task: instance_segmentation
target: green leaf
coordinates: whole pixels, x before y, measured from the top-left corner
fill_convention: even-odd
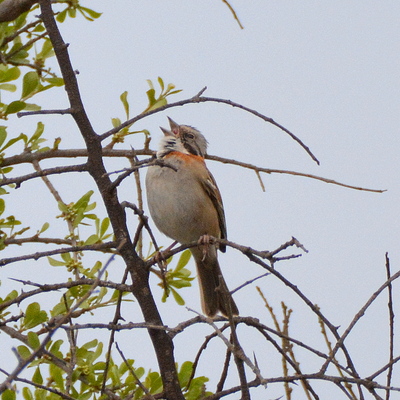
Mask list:
[[[3,212],[5,211],[5,203],[4,199],[0,198],[0,215],[4,213]]]
[[[38,74],[36,71],[31,71],[27,73],[26,73],[23,78],[23,86],[21,98],[26,98],[32,94],[38,87],[40,82]]]
[[[178,272],[179,271],[187,265],[192,255],[189,249],[186,249],[186,250],[181,253],[183,254],[181,254],[174,272]]]
[[[74,18],[76,17],[76,9],[74,8],[68,8],[68,11],[67,9],[69,17]]]
[[[54,50],[51,42],[49,39],[45,39],[43,44],[42,49],[37,55],[36,58],[38,59],[42,59],[42,60],[50,57],[54,55]]]
[[[11,92],[15,92],[16,90],[16,85],[12,84],[2,83],[4,84],[0,84],[0,90],[5,90]]]
[[[93,339],[93,340],[86,343],[81,346],[81,348],[86,349],[87,349],[87,350],[97,346],[99,344],[98,339]]]
[[[60,350],[61,345],[63,344],[63,340],[59,339],[60,340],[55,341],[52,345],[49,351],[56,356],[60,358],[63,358],[63,355],[61,351]]]
[[[84,245],[91,245],[96,243],[99,242],[100,238],[95,234],[94,234],[90,236],[89,237],[84,243]]]
[[[64,384],[65,384],[63,377],[63,371],[52,363],[49,366],[50,378],[55,382],[57,387],[63,392],[64,392],[65,388]]]
[[[7,82],[18,79],[21,73],[19,68],[17,67],[12,67],[14,68],[10,68],[3,72],[2,70],[0,73],[0,82]]]
[[[157,79],[160,86],[162,93],[164,90],[164,82],[162,78],[160,77],[157,78]]]
[[[25,318],[24,316],[23,322],[25,329],[30,329],[46,321],[47,321],[47,314],[44,310],[40,310],[40,304],[36,302],[29,304],[25,312]]]
[[[118,118],[112,118],[112,124],[114,128],[119,127],[117,126],[121,125],[121,120]]]
[[[185,361],[181,366],[180,370],[178,374],[179,381],[181,388],[186,387],[192,374],[193,368],[193,363],[189,361]]]
[[[102,14],[102,13],[94,11],[94,10],[84,7],[80,6],[80,10],[84,11],[87,14],[92,18],[95,19],[99,18]]]
[[[47,257],[50,265],[53,266],[65,266],[65,262],[62,262],[55,259],[51,257]]]
[[[26,137],[22,132],[18,137],[10,139],[1,149],[1,151],[3,151],[11,146],[18,141],[23,140],[25,141]]]
[[[175,289],[171,288],[170,289],[172,294],[177,304],[182,306],[185,305],[185,301],[184,300]]]
[[[24,359],[28,359],[26,358],[30,357],[31,353],[30,349],[27,346],[23,345],[19,345],[21,346],[17,346],[17,350],[19,355]]]
[[[148,99],[150,107],[151,106],[155,104],[157,100],[156,101],[155,94],[155,89],[150,89],[146,92]]]
[[[103,237],[106,233],[110,225],[110,220],[107,216],[107,218],[104,218],[101,224],[100,229],[100,237]]]
[[[16,400],[16,392],[14,390],[10,389],[6,389],[2,394],[2,400]]]
[[[61,23],[63,23],[65,20],[67,14],[67,10],[69,9],[66,9],[62,11],[57,15],[56,20]]]
[[[128,92],[126,91],[121,94],[120,98],[123,104],[125,111],[127,119],[129,119],[129,104],[127,100],[127,98]]]
[[[50,224],[46,222],[47,223],[44,223],[42,227],[39,232],[39,233],[43,233],[44,232],[49,228]]]
[[[95,191],[91,190],[90,191],[83,195],[75,204],[76,208],[79,209],[83,209],[86,211],[88,203],[89,203],[90,199],[94,192]]]
[[[29,388],[25,386],[25,387],[22,388],[23,399],[24,398],[26,400],[34,400],[34,398],[32,392]]]
[[[59,87],[64,85],[64,81],[63,78],[55,77],[51,77],[53,78],[45,78],[45,81],[49,83],[53,86],[55,86]]]
[[[38,336],[35,332],[31,331],[29,331],[27,335],[28,343],[31,348],[35,350],[36,349],[40,347],[40,341]]]
[[[41,106],[31,103],[26,103],[25,110],[28,111],[36,111],[41,110]]]
[[[33,375],[32,379],[33,383],[35,383],[41,385],[43,384],[43,378],[40,371],[39,367],[37,367],[35,373]]]
[[[3,144],[7,136],[7,128],[4,126],[0,126],[0,149]]]
[[[26,107],[26,103],[22,101],[13,101],[6,107],[5,112],[7,114],[11,114],[16,113],[22,110]]]

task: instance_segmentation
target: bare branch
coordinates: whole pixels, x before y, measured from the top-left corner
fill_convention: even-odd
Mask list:
[[[237,22],[240,28],[243,29],[245,29],[244,28],[239,19],[235,11],[228,1],[226,0],[222,0],[224,4],[226,4],[229,9],[231,12],[234,18]]]
[[[105,243],[97,244],[81,246],[73,246],[66,248],[61,248],[53,250],[42,252],[37,252],[32,254],[15,257],[6,258],[0,259],[0,267],[11,263],[28,260],[30,259],[37,260],[44,257],[71,252],[90,251],[103,251],[112,249],[116,248],[117,242],[107,242]]]
[[[42,170],[32,173],[13,178],[3,178],[0,182],[0,186],[10,185],[11,184],[15,184],[17,189],[22,183],[35,178],[42,177],[49,175],[59,174],[73,172],[84,172],[88,170],[86,164],[77,164],[79,165],[66,166],[50,168]]]
[[[44,110],[29,111],[21,112],[23,111],[16,113],[19,118],[26,116],[39,115],[49,115],[58,114],[62,115],[69,114],[73,114],[74,110],[70,108],[66,108],[68,109],[64,109]]]
[[[392,285],[390,282],[387,287],[388,289],[388,300],[389,322],[389,366],[387,374],[387,378],[386,385],[390,387],[391,385],[393,371],[394,349],[394,322],[395,316],[393,306],[393,296]],[[385,254],[386,263],[385,263],[387,279],[390,280],[391,276],[390,260],[389,259],[388,253]],[[390,400],[390,389],[386,393],[386,400]]]
[[[255,110],[249,108],[233,101],[225,99],[206,97],[195,95],[194,97],[165,105],[153,110],[148,111],[138,115],[126,121],[117,127],[101,135],[101,141],[118,132],[122,129],[133,124],[138,121],[149,116],[163,111],[170,108],[181,106],[188,104],[208,102],[222,103],[248,112],[277,127],[286,133],[301,146],[319,166],[319,161],[313,154],[309,148],[296,136],[286,128],[280,124],[276,122],[271,118],[264,115]]]
[[[285,174],[289,175],[300,176],[322,181],[328,183],[356,190],[363,191],[373,192],[377,193],[381,193],[386,191],[386,189],[370,189],[342,183],[334,180],[322,177],[316,175],[286,170],[274,169],[257,167],[257,166],[232,159],[227,159],[219,156],[207,155],[206,158],[212,160],[220,162],[226,164],[236,165],[245,168],[253,170],[257,173],[261,172],[269,174]]]

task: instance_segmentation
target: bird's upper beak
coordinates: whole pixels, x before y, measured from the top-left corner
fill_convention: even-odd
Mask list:
[[[170,125],[171,131],[174,135],[178,135],[179,134],[179,130],[180,126],[169,117],[167,117],[169,121]]]
[[[179,130],[180,126],[169,117],[167,117],[169,121],[170,127],[171,130],[168,130],[162,127],[160,127],[165,136],[175,136],[179,135]]]

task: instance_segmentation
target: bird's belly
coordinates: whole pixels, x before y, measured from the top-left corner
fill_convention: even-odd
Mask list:
[[[217,213],[211,200],[206,194],[200,183],[191,181],[189,185],[185,172],[179,169],[176,171],[167,167],[162,167],[154,166],[149,168],[146,178],[147,197],[150,213],[154,222],[159,230],[169,237],[181,243],[188,243],[199,239],[200,236],[207,234],[218,237],[220,236],[220,232]]]

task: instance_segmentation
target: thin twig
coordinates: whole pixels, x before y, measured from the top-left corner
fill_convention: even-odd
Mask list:
[[[261,172],[269,174],[283,174],[304,177],[321,181],[323,182],[340,186],[355,190],[372,192],[377,193],[382,193],[388,190],[384,189],[370,189],[348,184],[342,183],[335,180],[311,174],[303,173],[294,171],[277,169],[263,168],[256,166],[252,164],[246,163],[232,159],[229,159],[217,156],[207,155],[206,158],[212,160],[220,162],[226,164],[236,165],[245,168],[253,170],[260,173]]]
[[[101,251],[108,250],[112,249],[116,247],[116,242],[108,242],[104,243],[90,245],[80,246],[73,246],[66,248],[59,248],[59,249],[42,252],[38,252],[26,255],[14,257],[0,259],[0,267],[11,263],[28,260],[30,259],[37,260],[44,257],[71,252],[92,251]]]
[[[125,364],[131,373],[135,380],[138,386],[143,390],[146,395],[146,399],[147,398],[154,400],[155,400],[154,396],[151,394],[147,387],[145,387],[136,374],[134,370],[130,364],[128,362],[123,353],[120,349],[118,345],[118,343],[116,343],[116,346],[117,350],[119,353]]]
[[[100,136],[102,141],[103,140],[125,128],[146,117],[163,111],[170,108],[181,106],[188,104],[208,102],[221,103],[237,108],[252,114],[261,119],[279,128],[287,134],[301,146],[319,166],[319,161],[313,154],[309,148],[294,134],[282,125],[274,121],[273,119],[262,114],[257,111],[230,100],[218,98],[200,96],[196,95],[189,99],[183,100],[165,105],[153,110],[147,111],[132,118],[126,121],[120,125],[106,132]]]
[[[393,300],[392,285],[390,282],[387,287],[388,291],[388,300],[389,322],[389,368],[388,368],[386,384],[390,388],[391,384],[394,362],[393,364],[394,356],[394,320],[395,316],[393,306]],[[385,255],[386,264],[385,262],[387,280],[390,280],[391,276],[390,262],[389,257],[387,251]],[[386,395],[386,400],[390,400],[390,390],[387,390]]]
[[[234,18],[238,24],[241,29],[245,29],[244,28],[239,19],[235,11],[228,1],[226,0],[222,0],[223,3],[227,5],[227,6],[231,12]]]
[[[18,112],[17,115],[20,118],[25,116],[40,115],[52,115],[57,114],[62,115],[69,114],[73,114],[74,110],[72,108],[69,108],[65,109],[59,109],[45,110],[25,111]]]
[[[67,173],[72,172],[82,172],[86,171],[86,164],[79,164],[81,165],[76,165],[57,167],[50,168],[38,171],[28,174],[13,178],[4,178],[0,180],[0,186],[10,185],[11,184],[15,184],[17,188],[21,186],[22,183],[34,178],[43,177],[50,175]]]

